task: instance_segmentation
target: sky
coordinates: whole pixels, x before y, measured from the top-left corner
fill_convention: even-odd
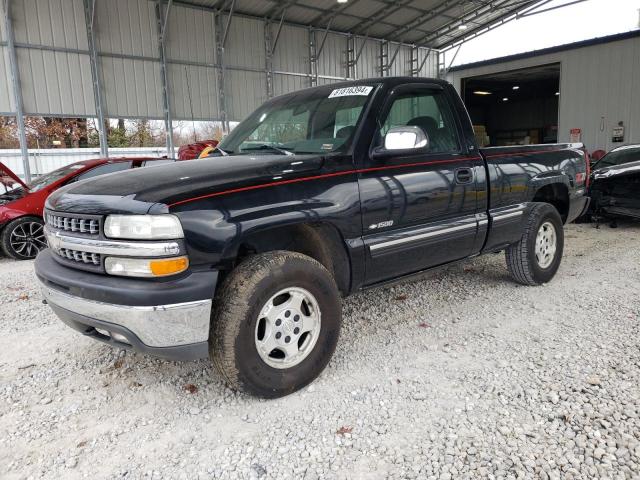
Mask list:
[[[640,0],[586,0],[586,1],[551,11],[515,20],[464,44],[460,50],[452,65],[458,65],[525,52],[638,29],[640,20]],[[572,2],[574,0],[555,0],[541,9]],[[446,66],[449,67],[456,49],[448,51],[445,55]]]

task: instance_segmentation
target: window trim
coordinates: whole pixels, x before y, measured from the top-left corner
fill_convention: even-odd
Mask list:
[[[396,86],[390,91],[388,96],[378,114],[375,124],[375,132],[370,147],[370,153],[378,146],[380,139],[380,131],[385,122],[396,99],[402,95],[411,92],[418,92],[422,91],[435,93],[443,96],[450,110],[450,113],[453,120],[454,132],[459,149],[445,152],[416,152],[412,155],[453,155],[465,153],[465,148],[462,141],[463,136],[460,128],[460,124],[457,112],[446,89],[440,85],[429,83],[408,83]]]

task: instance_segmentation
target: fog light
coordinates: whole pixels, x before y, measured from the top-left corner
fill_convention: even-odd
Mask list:
[[[105,263],[105,268],[106,272],[112,275],[134,277],[160,277],[178,274],[185,271],[189,267],[188,257],[184,256],[162,259],[139,259],[111,257],[106,258]]]

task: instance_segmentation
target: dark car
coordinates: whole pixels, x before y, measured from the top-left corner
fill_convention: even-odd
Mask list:
[[[590,210],[591,214],[600,217],[627,217],[640,219],[640,144],[633,144],[619,147],[611,151],[592,166],[592,176],[590,190],[592,201]]]
[[[47,246],[44,232],[43,211],[46,198],[58,188],[82,180],[105,174],[142,167],[148,164],[159,164],[165,162],[173,162],[173,160],[154,158],[114,158],[110,159],[95,159],[82,161],[70,164],[38,177],[27,185],[4,164],[0,163],[0,180],[4,188],[0,195],[0,248],[6,256],[20,260],[35,258],[38,252]]]
[[[522,285],[537,285],[551,281],[559,268],[563,252],[563,225],[581,215],[589,203],[585,194],[588,166],[582,144],[520,146],[479,149],[463,102],[448,82],[426,78],[390,77],[316,87],[272,99],[237,126],[208,159],[107,176],[62,188],[48,198],[46,208],[48,248],[39,254],[34,267],[46,301],[65,324],[99,341],[175,359],[210,358],[231,386],[264,397],[284,396],[310,383],[327,365],[337,344],[341,325],[341,296],[378,286],[485,253],[504,251],[511,276]],[[83,222],[92,228],[73,232],[70,222]]]

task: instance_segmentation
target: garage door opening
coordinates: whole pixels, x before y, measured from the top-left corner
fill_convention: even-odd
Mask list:
[[[560,63],[462,79],[462,94],[473,124],[476,137],[480,146],[499,146],[556,143],[558,138],[558,114],[560,75]]]

